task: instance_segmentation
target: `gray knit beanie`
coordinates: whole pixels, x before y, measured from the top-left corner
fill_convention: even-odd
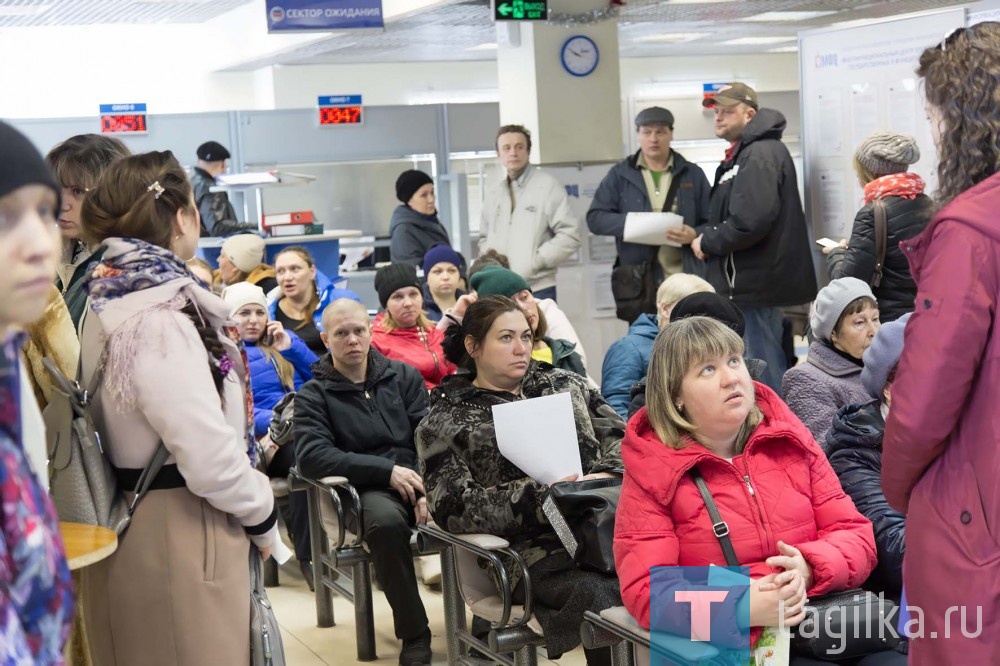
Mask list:
[[[868,136],[858,147],[855,154],[857,161],[871,172],[874,176],[878,177],[907,171],[908,165],[916,163],[920,158],[920,151],[915,139],[910,136],[890,131],[879,130]]]
[[[874,398],[881,398],[889,375],[898,362],[902,352],[904,340],[904,329],[912,313],[908,313],[898,319],[883,325],[875,335],[870,346],[864,351],[863,358],[864,365],[861,375],[861,381],[866,391]]]
[[[832,281],[817,294],[813,312],[810,319],[810,324],[813,334],[819,339],[829,343],[836,324],[843,312],[853,300],[863,297],[867,297],[877,302],[868,284],[856,278],[850,277],[844,277]]]

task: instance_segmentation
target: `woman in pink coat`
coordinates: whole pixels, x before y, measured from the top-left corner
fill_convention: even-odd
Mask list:
[[[918,74],[924,79],[929,117],[939,155],[939,211],[922,234],[902,244],[917,285],[916,308],[905,330],[905,347],[899,363],[884,440],[882,475],[885,496],[893,507],[907,514],[904,580],[909,605],[922,611],[912,614],[910,664],[917,666],[947,664],[1000,664],[1000,376],[1000,155],[1000,23],[987,22],[951,33],[942,43],[922,53]]]

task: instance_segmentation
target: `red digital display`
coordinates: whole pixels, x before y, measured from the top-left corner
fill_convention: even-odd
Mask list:
[[[107,114],[100,117],[102,133],[147,133],[146,114]]]
[[[336,107],[319,107],[319,121],[320,125],[331,125],[362,124],[362,106],[338,106]]]

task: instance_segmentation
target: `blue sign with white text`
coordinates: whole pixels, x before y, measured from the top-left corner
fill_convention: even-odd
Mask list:
[[[362,95],[337,95],[335,96],[319,96],[318,99],[317,106],[356,106],[362,104]]]
[[[384,28],[382,0],[266,0],[268,32],[310,31],[327,31],[366,28]]]
[[[120,103],[118,104],[100,104],[100,114],[123,114],[146,113],[146,103]]]

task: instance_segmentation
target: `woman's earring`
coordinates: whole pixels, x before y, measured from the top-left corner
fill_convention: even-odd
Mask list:
[[[677,402],[679,403],[675,403],[678,410],[683,410],[683,403],[681,402]]]

